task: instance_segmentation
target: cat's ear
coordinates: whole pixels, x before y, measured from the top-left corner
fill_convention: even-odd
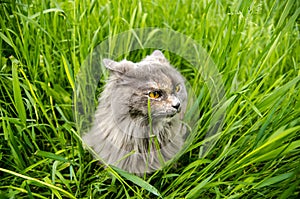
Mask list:
[[[103,59],[103,62],[106,68],[113,72],[115,72],[119,74],[123,74],[127,72],[133,63],[128,61],[124,60],[120,62],[117,62],[113,60],[109,59]]]
[[[152,59],[154,59],[162,63],[167,63],[169,62],[165,57],[163,53],[159,50],[155,50],[149,57]]]

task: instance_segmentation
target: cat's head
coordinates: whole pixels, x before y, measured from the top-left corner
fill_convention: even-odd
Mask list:
[[[156,50],[139,63],[135,63],[125,60],[118,62],[112,60],[106,59],[103,60],[105,66],[111,71],[110,84],[113,84],[111,91],[111,98],[113,111],[115,112],[117,122],[121,122],[125,118],[129,116],[132,120],[148,122],[149,118],[149,109],[151,112],[151,117],[154,123],[156,122],[169,120],[176,116],[182,118],[186,108],[187,98],[187,92],[184,84],[184,80],[180,73],[172,67],[161,51]],[[150,110],[147,102],[150,101]]]

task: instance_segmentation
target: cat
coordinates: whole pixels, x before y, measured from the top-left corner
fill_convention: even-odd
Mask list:
[[[162,167],[166,162],[174,157],[181,149],[185,140],[187,131],[183,122],[182,122],[187,105],[187,92],[184,79],[178,71],[172,67],[161,51],[155,50],[151,55],[147,56],[141,62],[135,63],[125,60],[118,62],[108,59],[103,59],[104,66],[111,72],[109,78],[99,99],[99,104],[96,110],[94,121],[91,128],[83,137],[84,143],[89,146],[100,160],[134,174],[141,175],[145,173],[150,173]]]

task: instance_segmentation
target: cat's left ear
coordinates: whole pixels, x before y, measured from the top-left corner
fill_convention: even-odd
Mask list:
[[[150,57],[151,59],[155,58],[154,59],[162,63],[169,63],[169,62],[165,57],[163,53],[159,50],[155,50],[151,55],[146,58]]]
[[[131,65],[134,63],[124,60],[120,62],[117,62],[113,60],[109,59],[103,59],[103,62],[106,68],[113,72],[120,74],[123,74],[127,72],[131,67]]]

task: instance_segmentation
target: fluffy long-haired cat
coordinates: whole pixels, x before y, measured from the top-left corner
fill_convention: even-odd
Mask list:
[[[105,67],[110,70],[110,76],[100,97],[93,124],[89,132],[83,135],[83,141],[91,148],[92,148],[99,158],[109,164],[116,166],[129,172],[141,175],[146,172],[149,173],[162,167],[166,162],[174,157],[181,149],[185,140],[186,134],[186,128],[182,121],[187,105],[187,93],[183,78],[178,71],[172,67],[161,51],[157,50],[137,64],[126,60],[119,62],[107,59],[103,60]]]

